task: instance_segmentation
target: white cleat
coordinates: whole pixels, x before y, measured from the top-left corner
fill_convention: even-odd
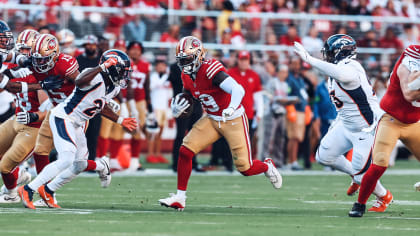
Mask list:
[[[101,182],[101,186],[104,188],[106,188],[110,185],[111,181],[111,173],[108,158],[101,158],[98,162],[102,163],[105,167],[102,171],[97,171],[98,174]]]
[[[40,199],[36,201],[32,204],[36,207],[49,207],[45,202],[43,199]],[[55,193],[53,194],[54,198],[54,203],[57,204],[58,204],[58,202],[56,198],[56,194]]]
[[[28,172],[23,168],[22,168],[19,170],[17,182],[17,187],[28,184],[31,180],[31,176],[29,172]],[[8,193],[9,193],[9,191],[5,186],[4,184],[3,184],[0,189],[0,195],[2,195]]]
[[[282,177],[281,175],[275,166],[271,158],[267,158],[263,161],[268,165],[268,170],[265,172],[265,176],[269,179],[272,184],[274,188],[279,189],[282,187]]]
[[[17,192],[17,188],[14,188],[16,189],[10,191],[6,189],[8,191],[0,195],[0,204],[15,203],[19,203],[21,200]]]
[[[416,182],[418,183],[414,184],[414,187],[416,191],[420,191],[420,182]]]
[[[164,206],[173,208],[179,211],[183,211],[185,207],[186,197],[183,197],[176,194],[170,193],[170,197],[162,199],[159,199],[159,202],[161,206]]]
[[[128,169],[131,172],[136,172],[139,167],[140,167],[139,163],[139,159],[137,158],[131,158],[130,161],[130,165]]]

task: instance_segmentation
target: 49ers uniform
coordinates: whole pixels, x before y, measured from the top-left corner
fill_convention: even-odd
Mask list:
[[[203,107],[207,113],[198,121],[194,125],[183,141],[183,145],[195,153],[199,152],[222,137],[225,137],[231,149],[235,165],[240,172],[244,172],[252,166],[252,162],[250,142],[248,134],[248,121],[242,105],[236,109],[233,115],[225,122],[223,122],[222,111],[228,107],[231,99],[231,95],[222,90],[219,86],[213,84],[213,79],[218,72],[227,72],[222,64],[215,59],[204,60],[197,73],[195,80],[192,80],[189,75],[182,73],[182,78],[184,89],[190,92],[192,96],[200,100]]]
[[[59,79],[63,79],[77,71],[79,67],[76,59],[71,56],[66,54],[60,53],[57,61],[55,65],[52,69],[45,73],[39,73],[33,70],[33,74],[37,81],[41,81],[50,76],[59,76]],[[34,152],[39,155],[49,155],[49,154],[53,147],[52,135],[51,130],[49,124],[49,111],[41,125],[36,143]],[[62,88],[46,91],[46,92],[52,104],[55,106],[64,101],[72,92],[75,86],[74,83],[66,79],[61,87]]]

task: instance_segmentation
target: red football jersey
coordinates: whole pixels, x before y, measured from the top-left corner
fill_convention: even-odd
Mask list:
[[[254,93],[258,92],[262,90],[262,87],[260,78],[257,73],[250,69],[247,70],[243,73],[241,73],[238,67],[234,67],[234,68],[229,69],[228,74],[236,80],[245,90],[245,94],[242,100],[241,104],[244,106],[246,114],[248,118],[249,119],[253,119],[255,111],[254,105],[254,101],[253,97]]]
[[[66,54],[60,53],[57,61],[55,65],[52,69],[45,73],[38,73],[32,69],[33,74],[38,81],[43,81],[46,77],[59,75],[61,80],[78,70],[79,66],[76,59],[71,56]],[[75,84],[67,80],[66,79],[61,88],[57,89],[51,90],[46,91],[50,99],[54,106],[64,101],[72,92],[75,86]]]
[[[140,101],[145,99],[145,87],[144,89],[146,78],[150,71],[150,64],[144,61],[140,60],[139,60],[137,64],[132,63],[132,70],[133,70],[130,77],[131,79],[131,86],[134,90],[134,97],[136,101]]]
[[[192,94],[195,98],[199,99],[202,105],[208,114],[216,116],[222,116],[222,111],[227,108],[229,104],[231,99],[231,95],[222,90],[221,88],[213,84],[213,79],[216,74],[221,71],[227,72],[224,66],[218,61],[214,59],[204,60],[196,75],[196,79],[194,81],[187,75],[182,72],[181,78],[182,78],[184,88]]]
[[[37,91],[31,91],[33,92],[21,93],[16,93],[15,95],[15,99],[16,107],[15,114],[24,110],[30,112],[35,112],[39,111],[39,107],[40,105]],[[16,82],[37,83],[39,83],[38,82],[33,75],[29,75],[29,76],[22,78],[14,78],[9,81]],[[32,127],[39,128],[42,122],[39,121],[28,124],[28,126]],[[18,66],[15,64],[10,64],[10,63],[7,65],[9,69],[13,68]]]
[[[403,95],[400,85],[400,80],[397,74],[397,70],[404,58],[408,56],[418,59],[420,59],[420,45],[410,45],[403,53],[395,65],[391,76],[389,85],[385,94],[380,103],[380,107],[386,112],[394,117],[400,121],[407,124],[412,123],[418,122],[420,120],[420,101],[415,102],[419,105],[414,105],[406,100]]]

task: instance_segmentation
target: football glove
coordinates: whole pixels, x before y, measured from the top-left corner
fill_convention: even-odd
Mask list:
[[[32,71],[27,68],[21,68],[17,70],[15,70],[11,69],[10,71],[11,75],[15,78],[22,78],[26,77],[31,74],[32,74]]]
[[[29,124],[38,120],[39,118],[38,114],[30,112],[25,111],[21,111],[16,114],[16,120],[18,123],[25,124]]]
[[[151,134],[155,134],[159,132],[160,130],[160,129],[157,122],[155,115],[153,113],[149,113],[146,118],[145,127],[147,133]]]
[[[234,114],[235,110],[233,107],[229,107],[225,109],[222,112],[223,121],[225,122],[226,120],[226,118],[228,118],[232,116]]]
[[[121,123],[122,127],[128,131],[131,132],[135,131],[138,125],[136,119],[134,118],[124,118],[122,122]]]
[[[40,82],[42,89],[47,90],[51,90],[60,88],[64,82],[64,79],[60,79],[60,76],[58,75],[51,75],[47,77],[42,81]]]
[[[294,51],[304,62],[308,62],[311,56],[309,54],[304,47],[300,43],[295,41],[294,44]]]
[[[178,118],[190,105],[187,100],[183,98],[180,101],[179,96],[175,96],[175,98],[172,98],[171,102],[171,106],[172,114],[175,118]]]
[[[118,59],[114,57],[110,57],[110,58],[100,65],[99,65],[102,71],[107,73],[108,71],[107,69],[112,66],[116,65],[118,63]]]
[[[107,103],[110,108],[111,108],[114,113],[117,113],[120,109],[121,108],[120,104],[117,103],[117,102],[112,99]]]

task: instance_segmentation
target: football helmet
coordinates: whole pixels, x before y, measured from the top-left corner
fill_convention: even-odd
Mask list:
[[[115,49],[111,49],[109,50],[104,52],[100,59],[100,64],[104,63],[106,61],[111,57],[115,57],[118,61],[119,62],[115,65],[108,68],[105,73],[115,86],[119,86],[122,88],[126,88],[128,84],[129,80],[129,73],[132,71],[131,66],[131,62],[129,58],[126,53],[125,53],[120,50]]]
[[[8,54],[10,50],[12,50],[14,47],[14,39],[13,34],[10,28],[7,23],[1,20],[0,21],[0,53],[3,54]]]
[[[346,58],[352,58],[356,56],[356,42],[351,36],[344,34],[336,34],[331,36],[325,41],[324,46],[321,51],[323,55],[325,61],[336,64],[337,63],[342,60]]]
[[[26,29],[19,34],[16,41],[16,45],[15,48],[18,53],[28,56],[28,57],[32,55],[31,54],[32,46],[39,35],[39,34],[36,30],[30,29]]]
[[[181,39],[178,43],[176,47],[176,60],[178,65],[182,71],[186,74],[191,74],[197,72],[201,65],[205,57],[206,51],[203,47],[202,42],[197,38],[193,36],[186,36]]]
[[[56,62],[58,59],[60,52],[60,50],[57,38],[50,34],[40,34],[32,46],[32,64],[35,71],[39,73],[44,73],[48,71],[54,67]]]

